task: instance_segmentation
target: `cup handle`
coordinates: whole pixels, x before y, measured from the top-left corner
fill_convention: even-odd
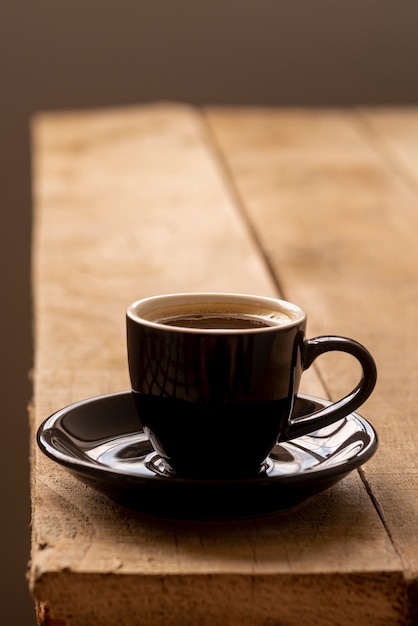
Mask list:
[[[295,438],[312,432],[328,425],[348,415],[359,407],[371,394],[376,384],[377,374],[375,361],[368,350],[361,344],[349,338],[338,336],[321,336],[308,340],[304,340],[302,348],[302,369],[305,370],[309,368],[319,355],[332,351],[338,351],[350,354],[358,360],[362,369],[362,376],[357,386],[348,394],[339,400],[311,414],[298,417],[290,417],[287,427],[281,439],[286,440]]]

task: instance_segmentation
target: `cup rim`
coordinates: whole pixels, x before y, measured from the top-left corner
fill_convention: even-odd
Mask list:
[[[126,310],[126,316],[134,322],[151,328],[163,330],[167,332],[178,332],[192,334],[248,334],[284,331],[298,325],[306,320],[306,312],[299,306],[286,300],[267,296],[229,292],[180,292],[154,295],[138,299],[131,303]],[[224,329],[220,328],[215,329],[169,325],[153,320],[146,319],[142,316],[156,309],[168,307],[170,305],[179,305],[191,303],[195,304],[200,303],[215,302],[223,303],[234,302],[242,304],[250,302],[256,306],[271,308],[284,313],[290,318],[288,322],[257,328]]]

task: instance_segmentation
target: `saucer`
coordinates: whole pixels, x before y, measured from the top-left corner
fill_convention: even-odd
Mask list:
[[[195,480],[176,477],[166,471],[160,458],[154,451],[137,418],[131,392],[125,391],[79,401],[56,412],[43,422],[37,433],[37,441],[40,448],[49,458],[63,466],[81,481],[120,504],[145,513],[182,518],[201,518],[208,519],[248,517],[274,513],[291,507],[330,487],[369,459],[376,451],[378,444],[377,434],[369,422],[358,414],[353,413],[329,426],[292,440],[276,444],[259,475],[249,479],[213,480]],[[328,401],[305,395],[299,395],[296,400],[294,414],[303,415],[328,405]],[[231,462],[240,462],[231,451]]]

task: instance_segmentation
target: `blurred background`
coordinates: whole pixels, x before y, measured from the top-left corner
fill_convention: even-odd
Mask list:
[[[35,625],[34,611],[25,577],[30,547],[29,437],[27,407],[32,395],[29,373],[33,364],[30,267],[31,221],[31,163],[30,120],[37,111],[100,107],[169,100],[201,104],[301,106],[404,105],[418,103],[417,59],[418,55],[418,3],[413,0],[183,0],[36,0],[1,0],[0,11],[0,266],[2,290],[0,382],[1,394],[1,494],[2,498],[1,531],[3,546],[1,601],[2,623],[17,626]]]

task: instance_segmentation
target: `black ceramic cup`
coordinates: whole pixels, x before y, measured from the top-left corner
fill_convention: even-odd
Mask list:
[[[141,424],[168,470],[174,474],[192,479],[227,479],[255,477],[263,471],[264,462],[277,441],[292,439],[324,427],[356,410],[370,395],[376,383],[376,367],[371,354],[360,344],[352,339],[338,336],[325,336],[305,339],[306,313],[296,305],[282,300],[252,295],[213,293],[192,293],[155,296],[135,301],[127,309],[127,341],[129,370],[134,399]],[[319,355],[331,351],[348,352],[360,362],[362,373],[359,384],[340,400],[307,416],[292,418],[292,410],[302,374]]]

